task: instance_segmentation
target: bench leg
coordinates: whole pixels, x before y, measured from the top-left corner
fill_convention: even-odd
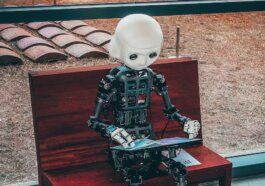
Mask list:
[[[227,168],[226,172],[224,176],[224,178],[223,176],[220,180],[219,178],[219,185],[222,186],[231,186],[232,178],[232,167],[228,168]]]

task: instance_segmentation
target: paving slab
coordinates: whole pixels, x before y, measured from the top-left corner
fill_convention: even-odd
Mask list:
[[[91,34],[90,33],[87,37],[86,35],[86,40],[98,46],[102,46],[109,42],[110,42],[111,37],[112,36],[106,33],[100,32],[96,32]]]
[[[47,28],[43,28],[38,31],[39,34],[48,39],[51,39],[59,35],[66,34],[66,31],[63,30],[59,28],[55,27],[45,27]]]
[[[57,24],[53,22],[30,22],[32,23],[28,23],[27,26],[28,27],[34,30],[39,30],[46,27],[56,27],[60,28],[61,27]]]
[[[13,64],[17,64],[22,63],[22,59],[21,58],[18,54],[13,51],[12,51],[9,49],[4,48],[0,48],[0,66]]]
[[[65,51],[69,54],[79,59],[93,57],[98,57],[103,58],[108,57],[108,54],[94,47],[92,47],[86,44],[75,44],[66,48]]]
[[[48,62],[52,62],[61,60],[65,60],[67,59],[67,55],[53,48],[45,46],[33,46],[35,47],[31,47],[24,51],[24,55],[33,61],[39,63]]]
[[[2,42],[0,42],[0,48],[3,48],[11,50],[13,49],[9,48],[11,47],[6,44]]]
[[[56,37],[52,39],[52,43],[53,42],[58,46],[62,48],[68,47],[69,46],[73,44],[84,43],[88,43],[84,40],[81,40],[81,39],[75,36],[69,34],[67,35],[62,35],[56,36]]]
[[[3,39],[7,41],[14,41],[19,40],[26,37],[33,36],[30,33],[25,30],[21,28],[8,28],[4,30],[0,33],[0,34]]]
[[[8,28],[15,28],[16,26],[12,24],[0,24],[0,32]]]
[[[69,30],[72,30],[82,26],[86,26],[87,24],[85,22],[78,20],[73,20],[71,21],[64,21],[60,22],[60,25]]]
[[[71,31],[74,33],[84,37],[92,33],[96,32],[100,32],[102,30],[98,30],[97,28],[90,26],[84,26],[77,28]]]
[[[36,46],[40,46],[40,45],[44,46],[48,46],[54,48],[54,46],[52,45],[47,41],[41,38],[37,37],[33,37],[35,36],[31,37],[27,37],[22,39],[17,42],[17,47],[23,51],[31,47]]]

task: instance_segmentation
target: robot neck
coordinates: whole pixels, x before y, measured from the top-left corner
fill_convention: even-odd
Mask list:
[[[140,73],[138,72],[143,71],[147,69],[145,68],[140,70],[136,70],[131,68],[124,64],[120,65],[122,66],[128,70],[133,71],[131,72]]]

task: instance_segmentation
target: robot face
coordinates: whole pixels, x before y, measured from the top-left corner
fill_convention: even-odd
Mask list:
[[[110,54],[112,57],[120,59],[125,65],[132,69],[137,70],[141,70],[146,68],[153,63],[154,63],[160,54],[161,49],[163,40],[163,36],[159,23],[151,17],[146,15],[140,14],[134,14],[126,17],[121,20],[116,28],[115,33],[111,41],[109,46],[110,50]]]
[[[125,47],[126,49],[124,52],[123,61],[125,65],[132,69],[137,70],[141,70],[146,68],[156,61],[160,53],[160,47],[146,49],[142,49],[129,47]]]

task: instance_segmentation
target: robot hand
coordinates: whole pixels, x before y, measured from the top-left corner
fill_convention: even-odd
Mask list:
[[[113,140],[117,142],[123,146],[125,148],[131,148],[135,146],[135,144],[130,134],[127,133],[123,128],[119,128],[112,125],[111,124],[108,128],[107,126],[107,135]]]
[[[200,128],[200,123],[196,120],[188,120],[188,121],[184,123],[183,131],[187,133],[189,135],[189,139],[193,139],[194,138],[198,135]]]

